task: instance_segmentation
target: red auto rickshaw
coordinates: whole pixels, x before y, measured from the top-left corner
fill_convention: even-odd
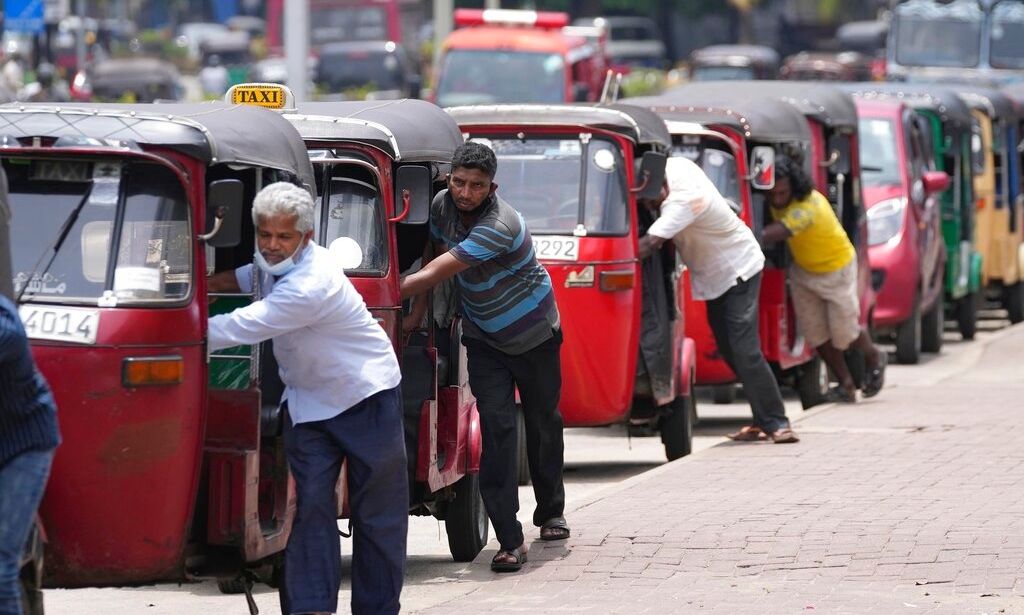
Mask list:
[[[448,108],[468,138],[488,143],[497,154],[499,194],[523,214],[531,233],[537,256],[549,272],[560,311],[565,342],[562,348],[563,387],[560,407],[566,426],[595,426],[622,423],[659,429],[669,460],[684,456],[692,450],[694,355],[692,340],[686,338],[683,315],[679,313],[678,280],[671,250],[641,262],[638,258],[638,231],[651,221],[647,211],[636,204],[639,197],[651,198],[660,191],[670,139],[662,120],[646,109],[625,105],[497,105]]]
[[[811,134],[804,117],[789,104],[776,100],[738,100],[732,104],[700,105],[682,103],[683,97],[658,97],[630,99],[634,103],[650,107],[663,118],[673,139],[672,155],[686,157],[700,166],[737,213],[759,239],[769,217],[765,190],[774,184],[772,164],[777,152],[809,152]],[[782,382],[794,386],[806,406],[819,403],[827,385],[822,363],[798,332],[787,279],[788,252],[782,247],[767,247],[765,268],[762,275],[759,318],[762,351]],[[714,401],[729,404],[735,397],[736,376],[720,354],[708,321],[706,302],[694,300],[687,292],[685,303],[687,334],[695,340],[697,356],[696,384],[713,387]]]
[[[16,291],[24,291],[20,312],[40,368],[50,382],[59,408],[64,442],[57,452],[40,513],[47,537],[45,583],[58,586],[138,583],[198,576],[234,577],[240,570],[265,567],[269,574],[287,539],[296,503],[286,466],[272,391],[275,374],[262,369],[258,349],[231,360],[243,366],[244,382],[233,388],[215,387],[217,366],[209,363],[205,347],[208,298],[206,272],[241,263],[253,253],[253,231],[243,211],[261,185],[278,179],[313,188],[313,171],[298,133],[282,118],[264,110],[213,105],[74,105],[58,107],[43,104],[0,107],[6,133],[2,162],[11,187],[13,275]]]

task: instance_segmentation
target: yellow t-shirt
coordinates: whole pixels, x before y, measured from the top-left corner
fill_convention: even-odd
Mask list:
[[[787,241],[795,263],[805,270],[814,273],[829,273],[843,268],[855,258],[855,249],[827,199],[817,190],[813,190],[806,199],[792,201],[783,209],[770,208],[772,217],[788,229],[792,235]]]

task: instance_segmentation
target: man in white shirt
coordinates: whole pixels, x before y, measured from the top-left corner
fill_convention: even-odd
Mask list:
[[[742,383],[752,409],[754,423],[728,436],[734,440],[751,441],[770,439],[777,444],[799,441],[790,427],[777,381],[761,350],[758,326],[758,300],[764,256],[752,232],[736,215],[714,185],[697,165],[686,158],[672,157],[666,164],[666,180],[659,201],[648,201],[643,204],[656,211],[660,203],[660,215],[640,240],[640,255],[644,259],[669,239],[673,240],[681,259],[689,269],[694,299],[708,301],[707,312],[718,350]]]
[[[335,613],[337,606],[341,569],[335,488],[344,458],[348,464],[348,492],[353,527],[352,614],[397,614],[403,579],[408,518],[408,482],[399,385],[401,376],[391,341],[372,316],[332,253],[313,242],[313,200],[306,190],[283,181],[266,186],[253,200],[252,216],[257,230],[255,260],[259,270],[250,265],[216,274],[209,279],[210,291],[251,292],[253,275],[260,275],[261,298],[247,306],[209,320],[209,350],[274,339],[273,349],[286,390],[285,450],[297,489],[297,512],[285,553],[284,582],[281,589],[282,613]]]

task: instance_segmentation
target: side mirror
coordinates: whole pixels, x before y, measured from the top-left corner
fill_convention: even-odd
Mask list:
[[[851,167],[850,138],[845,135],[837,135],[829,139],[828,146],[830,152],[831,152],[828,166],[833,174],[840,174],[849,175],[851,171]]]
[[[929,195],[941,193],[948,189],[950,185],[950,178],[947,173],[939,171],[929,171],[924,173],[923,178],[924,190]]]
[[[636,180],[637,184],[631,191],[640,199],[657,199],[660,194],[665,177],[666,155],[660,152],[648,151],[642,155]]]
[[[587,83],[583,82],[573,82],[573,100],[576,102],[587,102],[589,97],[590,89]]]
[[[237,179],[223,179],[212,182],[208,188],[206,206],[206,233],[197,238],[216,248],[227,248],[237,246],[241,240],[241,234],[244,190],[242,181]]]
[[[775,149],[771,146],[756,146],[752,148],[751,157],[751,187],[758,190],[769,190],[773,188],[775,184]]]
[[[429,210],[432,198],[431,190],[432,188],[431,173],[428,167],[420,165],[404,165],[398,167],[395,174],[395,198],[398,215],[389,221],[410,224],[426,224],[429,220]]]

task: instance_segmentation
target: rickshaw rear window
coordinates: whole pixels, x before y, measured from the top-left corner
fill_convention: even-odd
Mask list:
[[[524,216],[531,234],[572,234],[579,223],[580,186],[583,175],[583,144],[577,137],[564,139],[485,139],[495,152],[499,161],[497,174],[498,194]],[[611,141],[593,138],[587,147],[585,200],[583,223],[589,234],[624,234],[629,229],[624,164],[621,152]]]
[[[116,161],[61,161],[37,159],[7,160],[3,163],[9,179],[12,216],[12,255],[16,290],[27,286],[25,297],[29,301],[95,305],[129,305],[182,301],[191,289],[192,244],[187,203],[184,190],[176,175],[162,165]],[[80,205],[80,211],[49,268],[45,268],[61,230]]]
[[[321,194],[321,199],[327,198],[327,206],[320,206],[319,234],[322,244],[329,247],[341,260],[347,274],[377,276],[385,274],[388,261],[388,245],[385,239],[381,198],[375,178],[369,171],[359,166],[341,164],[332,169],[324,169],[332,174]]]

